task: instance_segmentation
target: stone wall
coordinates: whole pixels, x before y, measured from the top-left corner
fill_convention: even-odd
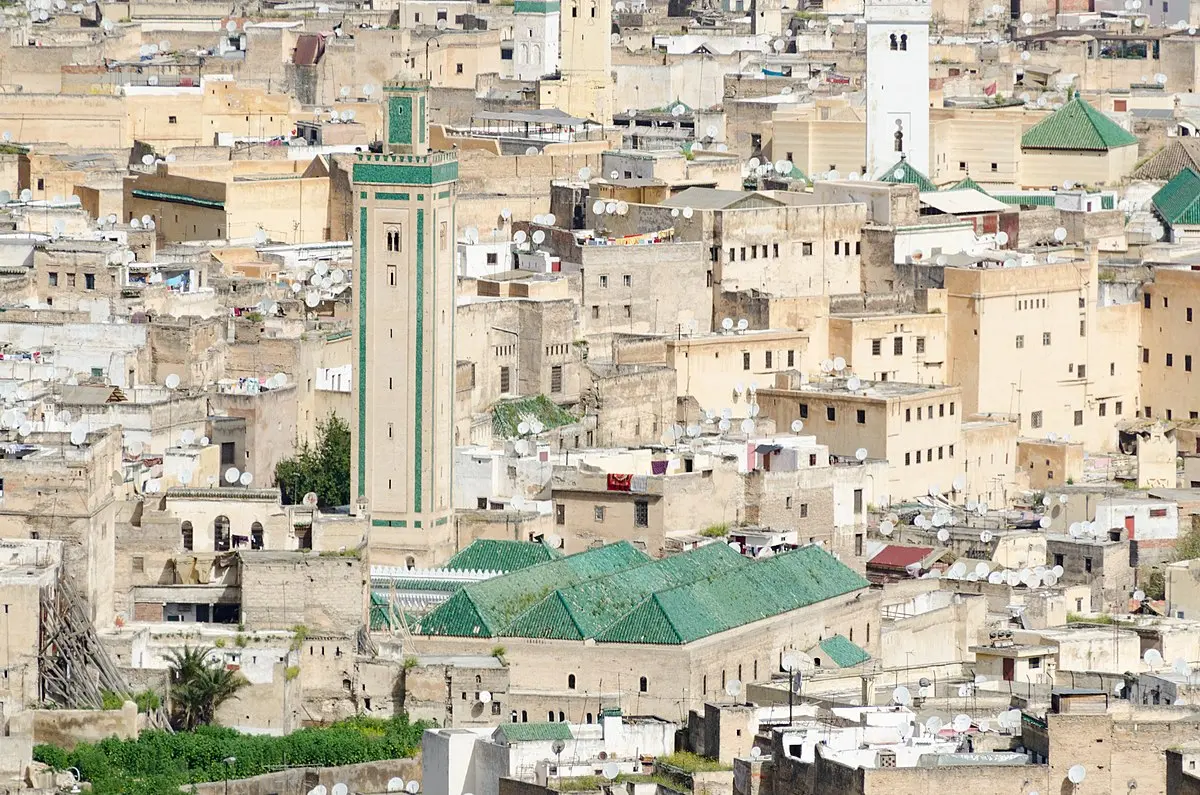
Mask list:
[[[419,758],[390,760],[327,768],[296,768],[249,778],[196,784],[192,790],[198,795],[252,795],[305,795],[320,783],[330,790],[336,783],[345,783],[351,792],[378,793],[387,791],[387,781],[396,776],[408,781],[421,778],[421,764]]]
[[[351,632],[364,622],[368,578],[365,563],[358,558],[332,554],[293,552],[242,552],[242,618],[248,629],[290,629],[297,625],[304,625],[311,631]]]
[[[112,736],[124,739],[136,738],[139,730],[139,719],[136,706],[131,702],[126,702],[122,708],[117,710],[29,710],[10,719],[9,731],[15,734],[31,734],[35,744],[49,744],[70,750],[82,742],[97,742]]]

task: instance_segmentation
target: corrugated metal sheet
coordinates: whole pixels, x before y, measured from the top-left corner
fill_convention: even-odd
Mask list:
[[[293,53],[293,64],[311,66],[317,64],[323,54],[324,46],[323,38],[317,34],[303,34],[298,37],[295,49]]]
[[[867,562],[868,566],[874,567],[903,569],[910,564],[920,562],[934,550],[932,548],[896,545],[887,545]]]

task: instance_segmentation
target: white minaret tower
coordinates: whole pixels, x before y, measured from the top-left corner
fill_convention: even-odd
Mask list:
[[[866,0],[865,17],[867,32],[867,140],[866,161],[868,178],[878,177],[881,170],[895,164],[905,155],[909,164],[924,174],[928,174],[929,148],[929,58],[928,33],[931,16],[931,0]]]

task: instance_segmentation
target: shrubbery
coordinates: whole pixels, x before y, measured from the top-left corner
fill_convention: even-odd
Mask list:
[[[173,792],[190,783],[256,776],[284,766],[334,766],[409,757],[417,751],[426,722],[410,723],[405,715],[388,720],[357,717],[322,728],[304,729],[282,737],[242,734],[226,727],[202,726],[191,732],[169,733],[157,730],[144,731],[137,740],[120,740],[114,737],[94,744],[82,743],[69,753],[55,746],[41,745],[34,747],[34,758],[60,771],[75,766],[92,785],[93,795],[160,795]],[[234,756],[236,763],[227,767],[222,760]]]

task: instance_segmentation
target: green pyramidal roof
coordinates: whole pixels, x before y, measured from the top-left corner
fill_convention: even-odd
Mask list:
[[[730,629],[775,616],[870,586],[868,582],[820,547],[809,546],[732,569],[716,576],[655,594],[598,636],[597,641],[660,644],[684,644]]]
[[[560,588],[569,587],[585,580],[604,576],[648,561],[649,557],[626,542],[621,542],[525,568],[512,573],[466,586],[420,621],[420,633],[426,635],[445,635],[465,637],[497,637],[519,616]]]
[[[1153,196],[1151,204],[1166,224],[1200,224],[1200,175],[1189,167],[1183,169]]]
[[[750,564],[749,560],[722,543],[712,543],[690,553],[673,555],[610,575],[582,582],[570,588],[559,590],[514,621],[505,634],[524,637],[581,640],[594,637],[634,608],[653,593],[717,575]]]
[[[989,196],[991,195],[969,176],[968,176],[959,182],[944,190],[957,190],[972,189]]]
[[[1081,98],[1077,96],[1064,106],[1026,131],[1022,136],[1021,144],[1022,148],[1102,151],[1137,144],[1138,139]]]
[[[507,540],[478,539],[452,557],[444,566],[446,569],[512,572],[562,557],[560,553],[543,543],[535,543]]]
[[[903,157],[899,162],[888,168],[878,177],[878,181],[896,184],[913,184],[917,186],[919,191],[926,192],[937,191],[936,186],[923,174],[908,163]]]

